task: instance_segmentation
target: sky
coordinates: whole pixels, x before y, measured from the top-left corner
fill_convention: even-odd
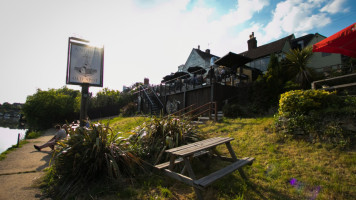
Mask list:
[[[210,49],[212,54],[221,57],[229,52],[240,53],[247,50],[247,40],[253,31],[259,46],[292,34],[298,37],[311,33],[318,33],[327,37],[354,23],[356,18],[356,5],[354,0],[130,0],[0,0],[0,67],[1,71],[0,84],[0,103],[25,103],[28,96],[36,93],[37,89],[46,90],[53,88],[58,89],[66,86],[71,89],[82,90],[79,85],[66,85],[67,56],[68,52],[68,37],[75,37],[83,38],[95,44],[104,44],[104,79],[103,87],[90,87],[89,91],[94,94],[104,88],[121,91],[124,85],[129,86],[137,82],[143,82],[144,78],[149,78],[151,84],[158,84],[164,76],[177,71],[179,65],[184,64],[193,48]]]

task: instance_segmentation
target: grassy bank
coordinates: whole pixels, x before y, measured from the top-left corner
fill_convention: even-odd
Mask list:
[[[8,153],[9,153],[17,149],[22,147],[24,144],[29,143],[25,140],[28,139],[32,139],[40,137],[43,133],[38,131],[34,131],[26,133],[25,139],[24,140],[20,140],[19,146],[15,145],[13,145],[5,151],[0,154],[0,161],[5,159]]]
[[[21,140],[19,143],[19,146],[16,145],[18,144],[14,145],[13,145],[5,151],[0,154],[0,161],[4,160],[10,152],[14,151],[19,148],[21,148],[24,144],[29,143],[25,140]]]
[[[203,193],[206,199],[356,199],[356,154],[355,149],[344,151],[330,148],[321,144],[311,144],[301,140],[291,139],[287,136],[280,136],[273,132],[273,117],[252,119],[225,119],[221,122],[199,125],[199,129],[202,135],[207,138],[219,136],[236,138],[231,143],[238,157],[255,157],[254,165],[244,167],[245,172],[249,178],[248,182],[244,181],[237,171],[213,184]],[[114,190],[110,189],[105,192],[104,199],[193,199],[195,195],[192,188],[160,174],[151,174],[150,176],[138,179],[129,183],[128,187]],[[115,131],[127,132],[144,121],[143,117],[117,118],[110,120],[110,124]],[[211,169],[205,169],[204,163],[196,160],[193,165],[194,171],[200,172],[196,176],[201,176],[226,164],[216,160],[211,165]],[[227,149],[221,145],[218,149],[222,154],[228,155]],[[101,187],[99,191],[103,192]]]

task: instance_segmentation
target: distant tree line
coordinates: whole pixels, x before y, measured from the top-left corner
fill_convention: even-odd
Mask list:
[[[58,89],[50,89],[45,91],[38,89],[36,93],[27,97],[27,99],[22,109],[22,113],[24,114],[27,121],[27,125],[32,129],[37,130],[46,129],[52,127],[57,123],[64,123],[79,119],[81,96],[81,92],[77,90],[73,90],[66,87]],[[134,85],[124,92],[122,92],[105,88],[97,93],[94,97],[90,98],[88,105],[88,115],[90,119],[95,119],[95,118],[111,116],[120,114],[120,110],[126,105],[133,101],[133,92],[135,87]]]
[[[5,114],[11,114],[11,115],[15,114],[19,114],[23,105],[24,104],[16,103],[11,104],[7,102],[6,102],[2,104],[0,104],[0,113]]]

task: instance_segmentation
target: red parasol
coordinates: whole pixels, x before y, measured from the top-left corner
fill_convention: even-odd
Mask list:
[[[313,45],[313,52],[339,53],[348,56],[352,57],[356,57],[356,22],[348,27],[323,40]]]

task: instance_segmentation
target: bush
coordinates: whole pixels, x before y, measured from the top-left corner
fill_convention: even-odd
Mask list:
[[[278,115],[285,117],[299,115],[304,115],[316,110],[320,110],[324,108],[336,106],[340,103],[338,101],[339,99],[333,91],[333,93],[322,90],[305,90],[307,91],[299,90],[294,90],[285,93],[281,95],[279,102],[279,106]]]
[[[132,146],[139,154],[141,158],[151,163],[158,163],[162,161],[166,161],[168,157],[164,152],[167,149],[174,148],[188,143],[197,141],[200,139],[197,133],[196,127],[186,120],[182,119],[168,117],[166,118],[152,118],[150,122],[145,122],[142,126],[138,126],[134,131],[133,135],[130,137],[130,141],[133,146]]]
[[[41,132],[39,131],[35,131],[30,130],[26,131],[25,135],[25,139],[32,139],[37,138],[41,136]]]
[[[73,197],[81,192],[87,186],[101,181],[107,179],[119,181],[124,181],[126,177],[133,176],[135,173],[136,166],[140,166],[140,160],[131,152],[127,150],[128,143],[123,138],[119,137],[119,133],[115,135],[108,126],[100,125],[91,125],[90,129],[82,128],[78,128],[74,131],[70,131],[70,137],[67,141],[59,142],[59,148],[55,151],[54,160],[54,164],[47,177],[47,180],[51,182],[49,193],[59,199],[65,199]]]
[[[71,121],[77,117],[79,111],[80,91],[72,90],[65,87],[57,90],[55,89],[51,89],[47,91],[43,91],[39,89],[37,91],[34,95],[28,96],[22,110],[27,120],[27,124],[31,129],[38,130],[50,128],[53,124],[58,123],[64,123],[67,121]]]
[[[353,122],[355,121],[356,115],[356,97],[339,97],[333,92],[329,92],[321,90],[308,90],[304,91],[300,90],[296,90],[282,94],[279,103],[279,108],[278,113],[275,117],[276,121],[276,127],[279,132],[287,133],[296,136],[308,136],[306,138],[310,141],[314,142],[318,141],[330,143],[335,146],[339,146],[343,148],[348,146],[353,145],[351,141],[355,134],[356,130],[348,128],[350,126],[354,126]],[[344,124],[347,122],[351,122],[351,124]]]
[[[127,117],[135,115],[137,111],[137,104],[133,102],[131,102],[125,106],[121,109],[121,114],[123,117]]]
[[[227,104],[223,106],[223,112],[225,117],[231,118],[244,117],[246,116],[246,112],[244,111],[240,105],[236,104]]]

